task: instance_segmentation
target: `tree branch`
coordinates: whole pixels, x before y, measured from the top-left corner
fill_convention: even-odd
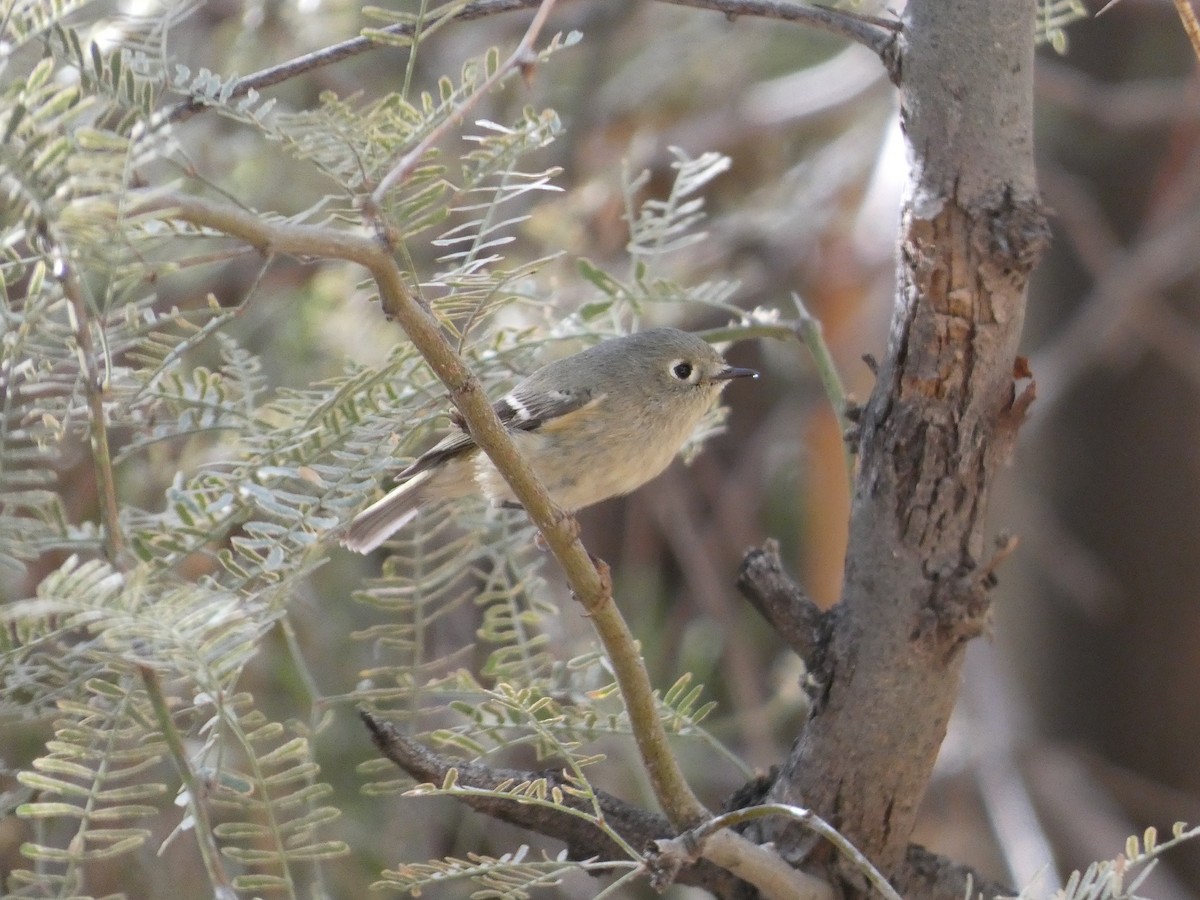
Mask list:
[[[358,36],[240,78],[228,94],[231,101],[240,98],[252,91],[261,91],[313,70],[319,69],[387,45],[370,37]],[[542,0],[476,0],[462,8],[452,18],[462,22],[507,12],[537,7]],[[193,98],[177,104],[164,114],[165,122],[183,122],[208,108],[202,99]],[[397,36],[412,36],[415,30],[412,24],[402,23],[378,29],[381,33]]]
[[[913,164],[902,219],[900,260],[887,355],[862,416],[845,585],[824,655],[827,685],[773,786],[767,800],[809,808],[833,824],[893,880],[906,866],[908,843],[957,694],[964,647],[988,623],[990,570],[982,561],[989,489],[1005,458],[1023,407],[1013,381],[1029,274],[1046,243],[1048,233],[1035,182],[1032,150],[1033,0],[995,6],[990,0],[971,0],[949,5],[932,0],[910,0],[906,9],[902,120]],[[765,832],[794,865],[809,857],[813,843],[801,829],[788,825]],[[833,859],[830,877],[854,890],[866,890],[860,875]]]
[[[868,47],[880,57],[889,71],[894,73],[898,58],[897,42],[901,31],[900,24],[893,20],[857,15],[851,12],[778,0],[659,0],[663,2],[721,12],[730,17],[751,16],[797,22],[844,37]],[[358,36],[240,78],[227,95],[230,100],[236,100],[253,91],[260,91],[301,75],[387,45],[368,36]],[[537,8],[542,0],[474,0],[452,16],[455,21],[468,21],[508,12]],[[193,98],[178,103],[163,114],[160,121],[166,123],[184,122],[207,108],[204,99]],[[416,30],[412,24],[402,23],[378,29],[380,33],[395,36],[412,36]]]
[[[903,900],[882,875],[861,852],[826,822],[806,809],[780,804],[763,804],[735,809],[723,814],[672,839],[657,841],[655,845],[655,863],[664,864],[671,869],[677,868],[683,860],[692,860],[715,835],[725,829],[735,828],[746,823],[771,816],[781,816],[791,819],[829,841],[862,872],[876,891],[887,900]]]
[[[512,71],[529,63],[533,58],[533,45],[555,4],[556,0],[541,0],[537,12],[518,45],[506,60],[473,92],[456,107],[453,113],[445,118],[400,159],[382,179],[371,195],[369,208],[377,210],[387,192],[398,183],[408,178],[426,152],[463,119],[479,100]]]
[[[701,859],[693,855],[665,876],[666,880],[703,888],[726,900],[747,900],[761,896],[777,896],[793,900],[830,898],[827,885],[790,869],[770,850],[755,846],[724,826],[772,812],[772,807],[758,807],[747,813],[740,807],[699,827],[706,833]],[[457,774],[456,785],[480,791],[494,791],[506,784],[544,779],[552,786],[571,787],[555,769],[535,772],[493,767],[440,755],[401,734],[394,726],[360,709],[360,715],[380,753],[419,783],[443,784],[452,768]],[[463,793],[452,796],[479,813],[564,842],[572,859],[629,860],[626,850],[586,819],[570,813],[513,799]],[[894,879],[897,889],[909,900],[956,900],[964,896],[968,884],[987,897],[1008,893],[1004,886],[990,881],[971,870],[914,845],[908,848],[904,866]],[[606,822],[628,846],[651,852],[657,842],[683,841],[664,817],[646,811],[598,789],[595,795]],[[731,873],[743,865],[748,847],[751,853],[769,854],[780,868],[777,880],[766,881],[757,865],[745,881]],[[592,815],[595,807],[566,789],[562,792],[562,805]]]
[[[573,794],[573,787],[563,779],[560,771],[550,770],[534,773],[494,767],[441,756],[401,734],[395,727],[365,711],[359,713],[380,753],[417,781],[441,785],[452,768],[457,771],[457,784],[482,790],[495,790],[507,782],[521,782],[544,778],[552,786],[564,787],[561,804],[590,814],[594,811],[590,801]],[[572,859],[629,860],[628,854],[621,846],[584,818],[543,806],[528,804],[502,797],[456,796],[457,800],[483,814],[564,842]],[[640,853],[659,839],[668,839],[675,833],[665,817],[647,812],[599,789],[595,794],[606,823]],[[715,864],[700,860],[679,870],[680,883],[704,888],[723,898],[740,900],[754,896],[753,888]]]
[[[65,250],[56,243],[52,245],[52,269],[70,306],[75,338],[88,408],[89,442],[99,500],[104,552],[113,566],[123,571],[127,566],[125,537],[121,524],[104,401],[107,379],[99,370],[89,307],[83,288]]]
[[[663,888],[673,880],[705,888],[728,900],[749,900],[760,896],[773,900],[832,900],[828,884],[790,868],[774,851],[753,844],[734,832],[722,831],[708,837],[702,858],[677,867],[662,884]],[[363,710],[359,712],[380,752],[416,780],[441,785],[452,768],[457,772],[457,785],[484,790],[496,790],[506,783],[545,779],[549,784],[564,787],[562,804],[593,815],[591,802],[572,795],[571,786],[553,769],[537,773],[495,768],[439,756]],[[629,860],[624,849],[586,819],[539,804],[523,803],[516,799],[458,794],[455,798],[484,814],[565,842],[573,859],[597,857],[606,860]],[[668,820],[638,808],[598,789],[596,795],[606,822],[627,844],[646,851],[658,840],[669,840],[675,832]]]
[[[730,19],[740,16],[751,16],[799,23],[834,34],[865,46],[880,58],[895,82],[899,76],[899,40],[902,34],[902,26],[899,21],[857,14],[851,11],[782,0],[659,0],[671,4],[721,12]]]
[[[797,583],[784,571],[777,541],[770,539],[763,546],[747,552],[738,573],[737,586],[740,591],[803,661],[810,672],[814,669],[814,660],[827,620],[826,613],[818,607]]]

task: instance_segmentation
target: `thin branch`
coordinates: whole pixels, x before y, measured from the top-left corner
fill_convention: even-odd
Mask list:
[[[192,817],[199,851],[211,883],[219,896],[235,897],[235,891],[222,863],[220,853],[204,801],[207,792],[191,766],[186,748],[176,727],[157,672],[148,665],[137,665],[137,669],[142,681],[170,755],[180,776],[186,794],[188,812]]]
[[[544,778],[552,785],[567,787],[559,772],[547,771],[534,773],[495,767],[442,756],[400,733],[395,727],[361,710],[360,715],[380,753],[418,782],[442,785],[451,769],[457,770],[457,784],[483,791],[497,789],[506,783],[518,783]],[[628,855],[619,844],[592,824],[567,812],[523,804],[515,798],[456,795],[456,799],[478,812],[531,831],[552,837],[565,843],[572,859],[628,860]],[[645,811],[603,791],[596,789],[595,796],[607,824],[628,845],[640,850],[674,833],[665,817]],[[709,863],[697,862],[683,869],[679,879],[681,883],[704,887],[723,897],[739,896],[739,880]],[[589,814],[594,814],[591,802],[566,789],[562,794],[562,804]]]
[[[835,364],[824,338],[820,321],[809,312],[798,294],[792,293],[792,299],[797,311],[797,332],[812,356],[822,385],[839,421],[845,417],[847,405],[846,393]]]
[[[835,892],[828,882],[792,868],[772,846],[758,844],[732,831],[724,830],[712,835],[703,850],[703,857],[733,874],[753,883],[765,900],[833,900]]]
[[[427,151],[432,147],[452,128],[457,126],[471,109],[495,86],[513,71],[534,61],[533,46],[557,0],[541,0],[541,5],[522,38],[513,52],[479,88],[469,95],[455,111],[440,122],[389,171],[372,193],[368,209],[378,209],[389,190],[408,177]]]
[[[737,586],[740,591],[803,661],[810,672],[814,669],[814,655],[820,643],[826,615],[783,569],[777,540],[768,540],[762,547],[753,549],[746,553],[737,577]]]
[[[749,896],[739,879],[752,884],[767,900],[830,900],[833,891],[825,882],[791,868],[778,854],[731,831],[722,831],[709,837],[701,858],[691,858],[671,871],[672,881],[704,887],[725,899]],[[568,787],[557,771],[532,772],[488,767],[482,764],[443,757],[399,733],[394,727],[364,711],[359,712],[380,752],[416,780],[442,785],[451,769],[455,770],[457,784],[484,791],[494,791],[506,784],[543,779],[553,785]],[[460,801],[481,813],[565,842],[572,858],[629,859],[623,848],[589,822],[569,812],[498,795],[489,796],[474,792],[454,795]],[[647,849],[656,841],[669,839],[674,829],[666,819],[631,805],[598,789],[595,795],[607,824],[630,846]],[[594,815],[591,801],[564,790],[561,804]]]
[[[260,91],[311,71],[343,61],[368,51],[388,45],[370,37],[359,36],[265,69],[239,79],[229,93],[229,100],[237,100],[252,91]],[[507,12],[536,7],[542,0],[477,0],[463,7],[452,18],[462,22]],[[202,99],[189,99],[178,104],[165,113],[164,120],[168,122],[183,122],[208,108]],[[407,22],[379,29],[380,33],[397,36],[412,36],[415,27]]]
[[[56,244],[53,248],[53,273],[59,281],[69,306],[89,413],[89,440],[99,500],[105,553],[114,566],[122,569],[126,552],[125,540],[120,522],[115,480],[104,405],[104,393],[107,380],[100,372],[96,359],[96,350],[92,335],[89,308],[81,286],[64,250]]]
[[[750,16],[797,22],[844,37],[869,48],[893,71],[901,25],[897,21],[855,14],[847,10],[838,10],[778,0],[659,0],[667,3],[721,12],[729,17]],[[228,100],[240,99],[253,91],[260,91],[304,74],[388,45],[371,37],[358,36],[242,77],[229,89]],[[543,0],[475,0],[450,17],[457,21],[468,21],[508,12],[537,8]],[[160,120],[163,124],[183,122],[208,108],[203,98],[191,98],[177,104],[165,112]],[[382,34],[404,37],[413,35],[416,27],[408,22],[377,29]]]
[[[833,844],[868,880],[888,900],[903,900],[868,858],[833,827],[809,810],[788,804],[768,803],[736,810],[718,816],[670,840],[656,842],[658,851],[667,856],[679,854],[688,859],[693,858],[714,835],[721,831],[769,816],[784,816],[798,823]]]
[[[671,4],[720,12],[732,19],[741,16],[750,16],[796,22],[834,34],[865,46],[877,55],[893,75],[898,39],[902,32],[902,24],[897,20],[857,14],[851,11],[782,0],[659,0]]]
[[[809,312],[799,295],[793,292],[791,296],[797,311],[797,332],[812,356],[820,380],[840,426],[844,428],[847,409],[847,399],[846,392],[824,337],[820,321]],[[846,465],[849,489],[853,494],[854,482],[854,463],[853,454],[848,444],[843,443],[843,453]]]

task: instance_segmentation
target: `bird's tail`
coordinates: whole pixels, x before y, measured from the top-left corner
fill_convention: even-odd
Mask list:
[[[423,485],[434,474],[434,470],[427,470],[397,486],[379,500],[354,517],[339,538],[339,543],[348,549],[363,554],[370,553],[415,517],[424,499]]]

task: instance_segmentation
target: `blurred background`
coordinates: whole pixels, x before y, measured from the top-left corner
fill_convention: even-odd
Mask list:
[[[992,508],[992,529],[1017,534],[1020,547],[999,572],[993,636],[972,648],[963,695],[926,804],[919,840],[1018,888],[1038,877],[1048,893],[1072,870],[1118,854],[1128,834],[1200,818],[1200,239],[1200,91],[1193,52],[1167,0],[1124,0],[1101,17],[1072,24],[1065,55],[1042,47],[1037,68],[1038,164],[1055,240],[1034,279],[1025,342],[1039,396]],[[621,173],[650,170],[647,196],[668,189],[672,148],[728,154],[732,165],[706,192],[709,239],[672,258],[676,279],[737,278],[736,305],[791,313],[794,291],[820,320],[849,391],[864,400],[873,384],[863,354],[882,356],[892,293],[897,214],[907,170],[892,88],[870,53],[801,27],[630,0],[562,3],[548,31],[578,29],[584,41],[482,106],[475,117],[507,121],[526,104],[556,109],[566,132],[538,161],[559,168],[562,194],[540,201],[508,252],[515,257],[562,253],[540,271],[538,293],[565,314],[589,296],[574,263],[579,255],[614,270],[626,265]],[[797,577],[823,606],[839,597],[848,503],[841,431],[802,347],[749,341],[729,350],[732,362],[762,369],[765,379],[729,388],[727,428],[687,467],[680,463],[632,497],[588,510],[581,518],[587,547],[614,567],[617,597],[662,689],[690,670],[720,705],[708,725],[754,770],[782,760],[804,716],[799,664],[733,588],[743,551],[773,536]],[[292,622],[314,683],[334,713],[317,740],[322,767],[346,814],[334,828],[357,852],[327,867],[330,896],[359,896],[382,867],[475,850],[502,852],[532,839],[442,801],[360,796],[357,765],[373,755],[351,707],[335,700],[353,688],[371,653],[347,637],[379,616],[346,599],[381,563],[337,551],[294,604]],[[230,305],[255,292],[238,330],[277,386],[304,386],[341,371],[346,358],[379,363],[401,335],[366,300],[357,272],[279,259],[259,281],[260,261],[247,256],[160,284],[165,303],[198,304],[209,291]],[[354,35],[365,24],[358,4],[214,1],[204,4],[173,36],[174,49],[192,69],[248,73]],[[179,137],[199,172],[258,209],[299,212],[329,189],[311,169],[277,155],[243,127],[201,115],[182,126]],[[368,100],[396,88],[408,57],[384,48],[301,77],[269,92],[291,108],[309,108],[323,89]],[[494,43],[506,52],[523,35],[527,14],[449,25],[422,47],[414,75],[425,86]],[[188,842],[176,840],[163,863],[147,858],[135,885],[126,869],[95,873],[94,889],[142,897],[187,896]],[[248,675],[247,687],[282,718],[304,709],[306,685],[286,667],[280,637]],[[1174,852],[1141,891],[1160,900],[1200,899],[1200,846]],[[701,798],[718,806],[746,775],[706,747],[680,746]],[[122,474],[127,495],[151,508],[181,460],[160,457]],[[95,494],[85,453],[63,465],[61,488],[76,521],[94,516]],[[611,745],[610,791],[644,800],[631,747]],[[590,634],[547,564],[542,573],[561,594],[563,647],[589,647]],[[9,767],[25,765],[48,735],[42,731],[0,735],[0,753]],[[26,825],[0,821],[0,867],[12,867]],[[681,309],[671,323],[694,330],[726,324],[718,313]],[[584,877],[555,889],[562,896],[589,897],[598,888]],[[24,597],[55,562],[50,560],[4,596]],[[411,244],[417,267],[431,265],[437,249]],[[459,627],[470,633],[475,609],[465,605]]]

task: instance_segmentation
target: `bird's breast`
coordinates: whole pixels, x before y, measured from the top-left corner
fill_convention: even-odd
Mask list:
[[[669,465],[683,444],[694,431],[707,408],[707,404],[696,404],[696,409],[669,418],[649,416],[608,427],[608,421],[580,422],[566,434],[563,430],[540,432],[513,432],[513,439],[523,456],[529,461],[557,505],[567,510],[578,510],[611,497],[627,494],[658,475]],[[476,480],[483,492],[495,502],[516,501],[511,489],[483,454],[479,454],[476,470]]]

